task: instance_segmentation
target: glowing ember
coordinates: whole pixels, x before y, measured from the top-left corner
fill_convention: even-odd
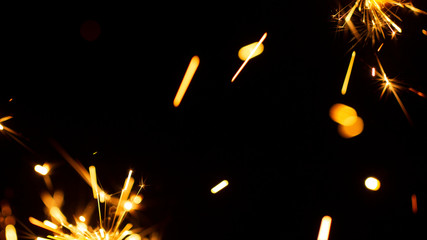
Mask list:
[[[328,240],[331,226],[332,218],[329,216],[324,216],[322,219],[319,231],[317,240]]]
[[[265,32],[259,41],[255,46],[247,57],[246,59],[238,70],[233,77],[231,81],[231,82],[235,82],[234,81],[245,66],[249,60],[250,60],[257,50],[259,46],[260,46],[267,36],[267,32],[266,34]]]
[[[342,95],[344,95],[346,94],[349,81],[352,69],[354,63],[355,55],[356,57],[356,52],[354,51],[353,50],[350,62],[348,68],[343,84],[341,91]]]
[[[218,193],[220,191],[227,186],[228,186],[229,182],[226,180],[224,180],[222,181],[211,189],[211,192],[214,194]]]
[[[263,44],[260,44],[258,48],[256,48],[258,42],[254,42],[241,48],[238,53],[238,57],[243,61],[245,61],[250,55],[254,48],[255,50],[255,51],[251,57],[251,58],[255,57],[259,55],[263,52],[264,48]]]
[[[381,185],[379,180],[377,178],[373,177],[368,177],[365,181],[365,185],[367,189],[374,191],[375,191],[379,190],[380,186]]]
[[[194,75],[197,69],[200,62],[200,60],[198,56],[193,56],[190,62],[186,72],[174,99],[173,104],[177,108],[180,104]]]

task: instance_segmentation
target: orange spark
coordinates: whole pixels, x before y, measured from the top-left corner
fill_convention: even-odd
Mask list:
[[[324,216],[322,219],[319,231],[317,240],[328,240],[332,219],[330,216]]]
[[[197,69],[200,62],[200,60],[198,56],[193,56],[190,62],[182,81],[174,99],[173,104],[177,108],[180,104],[194,75]]]
[[[413,194],[411,195],[412,211],[415,215],[416,214],[418,210],[417,205],[417,198],[415,194]]]
[[[235,82],[234,81],[245,66],[247,63],[252,57],[256,51],[259,46],[260,46],[267,36],[267,32],[266,31],[258,42],[256,46],[255,46],[247,57],[246,59],[236,73],[233,77],[231,81],[231,82]]]
[[[354,51],[353,50],[350,62],[348,68],[343,84],[341,91],[342,95],[345,95],[347,90],[348,85],[351,73],[354,62],[355,56],[356,56],[356,52]]]

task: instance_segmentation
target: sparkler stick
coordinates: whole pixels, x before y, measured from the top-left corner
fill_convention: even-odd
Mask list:
[[[343,84],[341,91],[342,95],[344,95],[346,94],[349,81],[352,69],[354,63],[355,55],[356,57],[356,52],[354,51],[353,50],[350,62],[348,68]]]
[[[257,44],[250,53],[246,59],[238,70],[233,77],[231,81],[231,82],[235,82],[234,81],[245,66],[250,59],[251,59],[253,54],[255,53],[257,49],[260,45],[265,39],[267,36],[267,32],[265,32]]]
[[[173,103],[175,107],[179,106],[194,75],[197,69],[200,62],[200,60],[198,56],[193,56],[193,57],[190,62],[186,72],[174,99]]]

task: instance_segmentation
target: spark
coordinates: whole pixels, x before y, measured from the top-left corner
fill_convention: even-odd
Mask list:
[[[331,226],[332,218],[329,216],[324,216],[321,221],[321,223],[319,231],[317,240],[328,240]]]
[[[416,194],[412,194],[411,196],[412,210],[413,213],[416,214],[418,210],[417,203],[417,199]]]
[[[227,186],[228,186],[229,182],[226,180],[224,180],[222,181],[211,189],[211,192],[214,194],[218,193],[220,191]]]
[[[256,46],[258,43],[259,42],[256,42],[249,44],[241,48],[238,52],[238,57],[243,61],[245,61],[249,56],[252,51]],[[251,57],[251,58],[255,57],[259,55],[263,52],[264,48],[263,44],[260,44],[259,46]]]
[[[402,29],[395,21],[401,21],[401,18],[391,11],[395,7],[405,8],[411,11],[415,14],[427,14],[427,12],[421,10],[413,6],[412,2],[406,2],[403,0],[356,0],[336,13],[333,17],[340,22],[344,18],[344,24],[338,27],[344,30],[346,25],[359,43],[364,38],[366,42],[369,38],[374,46],[377,40],[385,39],[387,35],[391,36],[391,40],[395,37],[396,33],[402,33]]]
[[[234,82],[237,77],[242,70],[245,66],[249,60],[250,60],[257,50],[259,46],[260,46],[267,36],[267,32],[265,32],[254,48],[252,50],[236,73],[235,74],[232,79],[231,82]]]
[[[351,75],[352,67],[353,69],[354,60],[357,52],[353,51],[351,57],[351,58],[347,71],[343,84],[341,91],[342,95],[344,95],[346,94],[349,81]]]
[[[32,217],[28,220],[34,225],[45,229],[53,233],[45,237],[40,236],[36,236],[32,239],[48,239],[69,240],[76,239],[99,240],[112,240],[135,239],[140,239],[148,237],[152,234],[154,230],[150,232],[144,232],[139,228],[133,228],[133,225],[129,223],[124,223],[127,213],[133,209],[137,209],[137,205],[142,201],[143,197],[138,195],[142,187],[138,189],[138,194],[131,193],[134,182],[132,175],[133,171],[130,170],[124,182],[119,198],[110,195],[100,188],[97,182],[96,171],[94,166],[89,166],[89,172],[85,169],[81,169],[82,165],[63,151],[61,154],[68,157],[68,161],[76,168],[86,182],[87,181],[92,189],[92,194],[98,205],[98,210],[99,220],[96,226],[89,226],[90,217],[94,209],[93,204],[88,205],[82,214],[76,214],[73,221],[69,220],[64,214],[61,209],[63,201],[63,194],[59,192],[55,192],[53,196],[46,192],[41,195],[43,201],[48,211],[50,219],[42,221]]]
[[[49,165],[45,163],[45,164],[42,165],[44,166],[40,165],[36,165],[34,168],[35,171],[40,174],[43,175],[43,176],[48,174],[50,170],[50,169]]]
[[[384,86],[381,94],[380,97],[381,98],[388,89],[394,96],[400,107],[410,124],[412,124],[412,121],[403,103],[395,90],[400,87],[392,82],[394,82],[393,80],[388,78],[386,74],[378,57],[377,55],[376,58],[381,71],[381,73],[376,72],[379,76],[379,79],[384,82],[383,86]]]
[[[11,224],[10,224],[5,227],[5,236],[6,240],[18,240],[17,235],[15,227]]]
[[[381,186],[380,182],[377,178],[373,177],[368,177],[367,179],[366,177],[365,184],[366,188],[370,190],[375,191],[379,190],[380,186]]]
[[[193,56],[189,64],[185,74],[178,90],[174,99],[173,104],[176,108],[177,107],[179,106],[183,98],[192,79],[197,69],[200,62],[200,60],[198,56]]]

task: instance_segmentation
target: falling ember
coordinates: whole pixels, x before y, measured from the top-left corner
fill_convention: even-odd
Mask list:
[[[353,50],[350,62],[348,68],[343,84],[341,91],[342,95],[344,95],[346,94],[349,81],[352,69],[354,63],[355,55],[356,57],[356,52],[354,51]]]
[[[376,73],[376,69],[373,67],[372,66],[371,72],[371,76],[374,77],[375,77]]]
[[[211,189],[211,193],[215,194],[217,193],[227,186],[228,186],[229,182],[226,180],[224,180],[222,181]]]
[[[415,194],[413,194],[411,195],[412,211],[415,215],[416,214],[418,210],[417,203],[417,198]]]
[[[231,81],[231,82],[235,82],[234,81],[245,66],[249,60],[250,60],[257,50],[259,46],[260,46],[267,36],[267,32],[265,32],[261,38],[255,46],[247,57],[246,59],[238,70],[233,77]]]
[[[324,216],[322,219],[319,231],[317,240],[328,240],[331,226],[332,218],[329,216]]]
[[[422,32],[426,37],[427,35],[427,30],[423,29],[422,28]]]
[[[381,186],[380,182],[377,178],[373,177],[369,177],[365,180],[365,184],[366,188],[372,191],[376,191],[379,190],[380,186]]]
[[[173,104],[177,108],[180,104],[194,75],[197,69],[200,62],[200,60],[198,56],[193,56],[190,62],[182,81],[174,99]]]

